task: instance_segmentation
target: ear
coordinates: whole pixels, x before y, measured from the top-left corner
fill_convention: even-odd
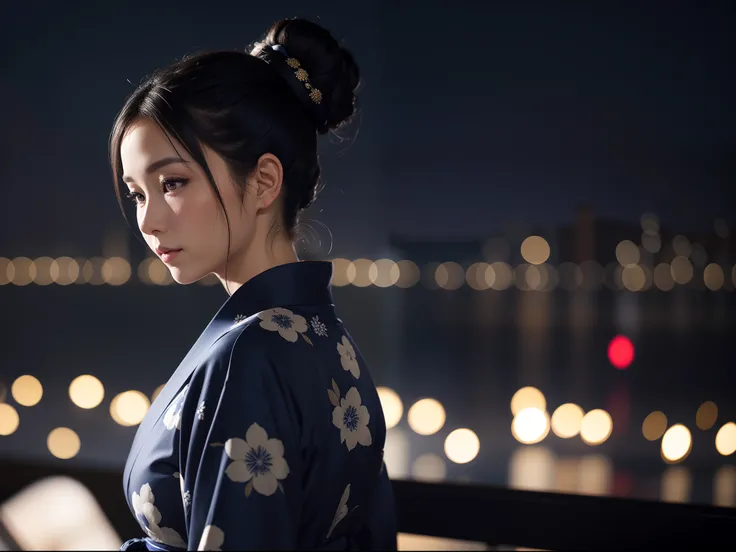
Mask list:
[[[268,209],[278,197],[282,188],[283,182],[283,168],[279,159],[274,155],[270,153],[266,153],[259,158],[249,178],[252,192],[258,209]]]

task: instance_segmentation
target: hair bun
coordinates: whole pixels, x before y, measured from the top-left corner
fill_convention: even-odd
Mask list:
[[[288,52],[288,56],[296,59],[308,74],[311,85],[320,91],[321,97],[319,104],[310,99],[308,89],[302,94],[303,100],[314,114],[318,132],[323,134],[332,129],[338,128],[349,121],[356,109],[356,90],[360,82],[360,74],[359,69],[351,53],[339,45],[330,32],[319,25],[304,19],[282,19],[272,25],[266,34],[265,39],[254,48],[252,53],[261,57],[272,57],[265,51],[271,47],[280,45]],[[292,72],[291,78],[296,79]]]

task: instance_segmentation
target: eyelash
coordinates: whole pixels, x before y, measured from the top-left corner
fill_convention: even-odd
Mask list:
[[[179,187],[173,190],[169,190],[169,192],[174,192],[184,187],[189,181],[189,180],[185,178],[175,177],[169,178],[161,178],[160,184],[165,194],[167,192],[166,187],[172,184],[181,184]],[[124,195],[125,197],[133,202],[137,206],[142,205],[142,200],[138,200],[144,196],[137,192],[130,191]]]

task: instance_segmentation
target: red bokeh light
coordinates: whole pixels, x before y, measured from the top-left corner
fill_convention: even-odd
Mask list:
[[[608,356],[612,365],[618,369],[622,370],[628,368],[634,358],[634,347],[630,339],[624,336],[618,335],[610,343],[608,349]]]

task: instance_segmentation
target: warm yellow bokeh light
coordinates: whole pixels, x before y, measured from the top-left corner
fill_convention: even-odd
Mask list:
[[[23,286],[30,284],[34,279],[36,275],[36,270],[35,263],[30,258],[24,257],[16,257],[11,262],[8,268],[8,277],[14,285]]]
[[[104,260],[101,269],[102,278],[105,283],[116,286],[124,284],[130,279],[131,273],[131,268],[129,262],[125,259],[121,257],[111,257]]]
[[[643,290],[646,284],[646,275],[642,267],[636,264],[632,264],[623,268],[621,276],[623,285],[627,290],[637,292]]]
[[[644,213],[640,218],[640,222],[643,229],[645,233],[649,233],[651,234],[658,233],[660,229],[658,217],[654,214],[650,213]]]
[[[542,441],[549,434],[550,422],[547,412],[535,407],[528,407],[519,411],[514,417],[511,428],[512,434],[517,441],[528,445],[535,444]]]
[[[47,445],[48,449],[53,456],[62,459],[69,459],[77,455],[81,447],[81,442],[75,431],[65,427],[58,427],[50,432],[47,439]]]
[[[371,286],[372,282],[370,276],[371,268],[373,265],[373,261],[363,258],[354,260],[353,264],[355,271],[354,277],[351,282],[354,286],[363,288]]]
[[[420,481],[433,482],[441,481],[445,478],[447,469],[445,461],[437,455],[432,453],[426,453],[419,456],[412,465],[411,471],[413,478]]]
[[[696,424],[699,429],[704,430],[708,430],[716,423],[718,415],[718,409],[716,404],[711,401],[705,401],[698,409],[696,415]]]
[[[667,419],[665,414],[660,411],[653,411],[644,420],[642,426],[642,432],[644,437],[649,441],[654,441],[660,438],[665,432],[667,428]]]
[[[550,247],[547,241],[542,236],[528,236],[523,242],[521,246],[521,254],[525,261],[533,265],[545,263],[550,258]]]
[[[355,277],[354,266],[350,260],[342,258],[336,258],[331,261],[333,265],[332,285],[336,287],[341,287],[349,285]]]
[[[35,259],[34,262],[36,269],[36,273],[33,279],[35,284],[45,286],[53,283],[51,272],[51,267],[54,259],[50,257],[44,256]]]
[[[378,387],[377,389],[379,397],[384,414],[386,427],[388,429],[395,427],[400,421],[403,415],[403,404],[398,394],[393,390],[387,387]]]
[[[173,279],[167,266],[159,258],[148,259],[148,280],[157,285],[167,285],[173,283]]]
[[[491,288],[495,290],[500,291],[507,289],[513,282],[513,270],[507,263],[500,261],[491,264],[489,268],[486,271],[486,281]]]
[[[75,282],[79,277],[80,271],[80,267],[77,261],[73,258],[64,256],[54,260],[50,268],[50,273],[53,281],[60,285],[69,285]]]
[[[720,428],[716,436],[715,442],[717,451],[724,456],[728,456],[736,452],[736,423],[732,422],[728,422]]]
[[[0,436],[6,436],[10,435],[16,431],[19,425],[19,417],[18,413],[14,407],[5,403],[0,403]]]
[[[13,264],[11,260],[4,257],[0,257],[0,285],[6,285],[12,282],[15,273],[15,269]]]
[[[511,402],[511,410],[514,415],[517,415],[521,410],[532,407],[537,408],[542,411],[546,411],[546,400],[544,394],[538,389],[531,386],[520,388],[513,396]]]
[[[615,253],[620,266],[625,267],[639,263],[640,259],[640,251],[638,246],[630,240],[624,240],[617,245]]]
[[[723,270],[721,266],[715,263],[711,263],[704,269],[704,283],[711,291],[716,291],[722,288],[725,282],[725,278]]]
[[[85,409],[90,409],[94,408],[100,404],[104,398],[104,387],[100,380],[94,376],[90,375],[81,375],[74,379],[69,387],[69,395],[73,403],[79,407]]]
[[[576,404],[572,403],[567,403],[558,407],[554,412],[551,419],[551,430],[558,436],[565,439],[574,437],[580,433],[584,416],[584,412],[582,408]]]
[[[484,262],[479,262],[471,264],[466,273],[466,281],[471,288],[477,291],[483,291],[489,289],[490,285],[486,280],[486,272],[491,266]]]
[[[12,396],[18,404],[29,407],[35,405],[41,400],[43,393],[43,387],[38,379],[30,375],[23,375],[16,379],[12,385],[11,390]]]
[[[444,425],[446,418],[445,409],[439,401],[431,398],[426,398],[418,401],[409,409],[407,419],[411,429],[420,435],[431,435],[439,431]]]
[[[611,436],[613,424],[610,414],[602,409],[595,409],[585,414],[582,421],[580,434],[583,441],[587,444],[593,446],[599,445],[605,442]]]
[[[465,428],[461,428],[451,432],[446,439],[444,445],[444,450],[447,457],[453,462],[459,464],[464,464],[473,460],[478,454],[480,445],[478,437],[472,430]]]
[[[374,262],[369,271],[369,276],[374,285],[378,287],[385,288],[395,285],[399,279],[400,273],[400,268],[393,260],[387,259],[379,259]]]
[[[436,268],[434,276],[437,284],[440,287],[447,290],[454,290],[458,289],[462,286],[465,279],[465,272],[459,264],[454,262],[446,262],[441,264]]]
[[[687,427],[681,424],[675,424],[666,431],[662,439],[661,448],[661,454],[664,460],[669,463],[674,463],[684,460],[690,453],[692,446],[692,439],[690,431]]]
[[[654,270],[654,282],[657,288],[663,291],[669,291],[673,289],[675,285],[675,283],[672,277],[671,266],[667,263],[659,263]]]
[[[134,390],[130,390],[119,394],[112,400],[110,407],[110,413],[114,421],[119,424],[125,426],[134,426],[140,423],[148,410],[150,403],[147,397],[139,391]]]
[[[409,288],[417,284],[420,278],[421,272],[418,266],[413,262],[409,260],[402,260],[397,262],[397,265],[399,269],[399,277],[395,285],[400,288]]]
[[[677,256],[672,261],[670,267],[673,280],[678,284],[683,285],[689,283],[693,276],[693,267],[689,259],[683,256]]]

